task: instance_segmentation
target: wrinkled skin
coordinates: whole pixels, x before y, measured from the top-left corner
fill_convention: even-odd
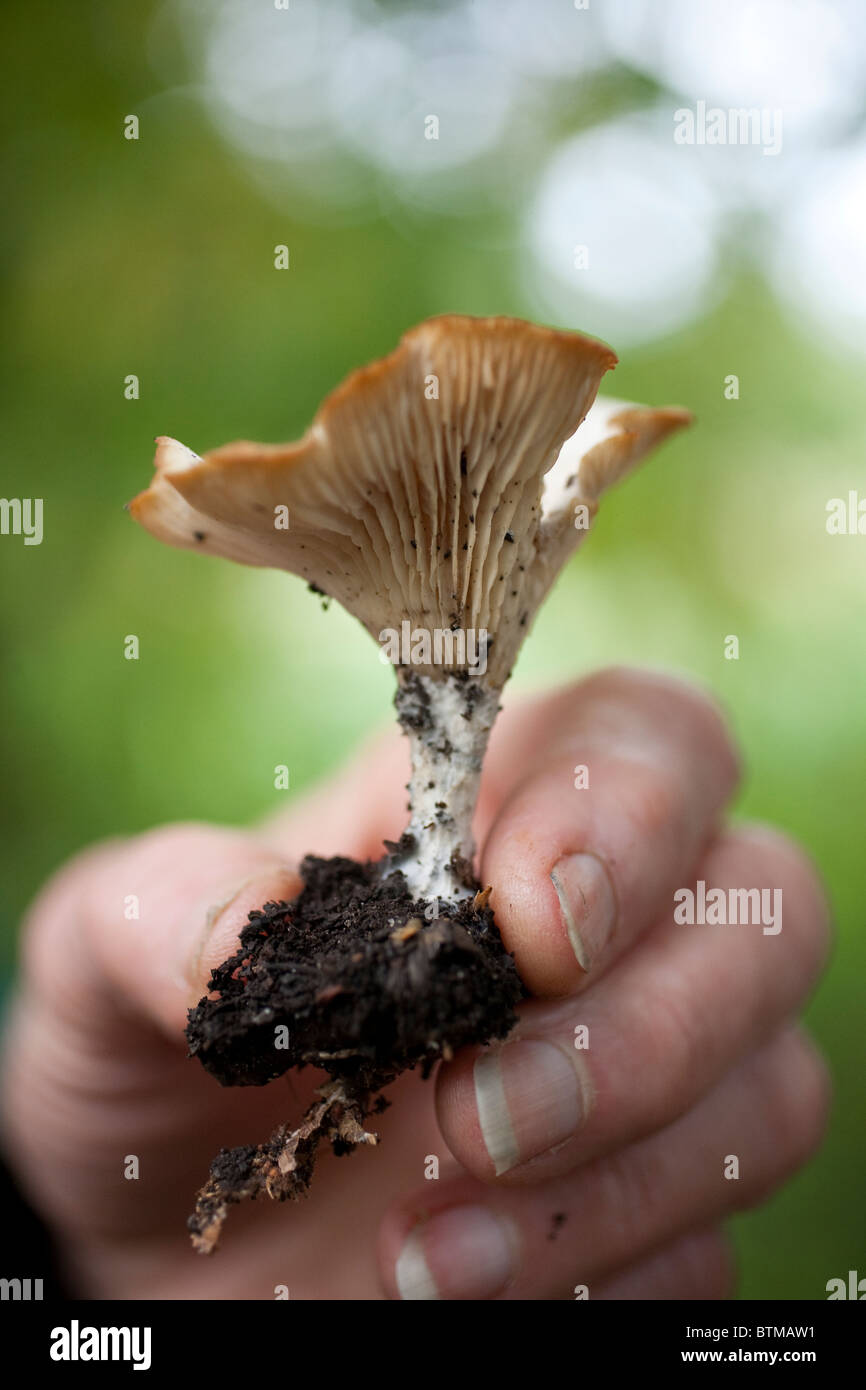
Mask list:
[[[215,1257],[193,1255],[184,1223],[217,1148],[257,1140],[302,1113],[320,1076],[308,1070],[262,1089],[222,1089],[184,1054],[185,1009],[203,994],[210,969],[231,954],[248,910],[298,891],[293,865],[308,851],[367,857],[400,832],[405,811],[406,753],[397,733],[381,740],[334,780],[254,832],[183,824],[95,847],[64,868],[40,894],[25,928],[22,980],[5,1042],[5,1132],[9,1158],[31,1200],[54,1231],[72,1285],[82,1297],[268,1299],[284,1284],[294,1300],[406,1297],[569,1299],[580,1284],[595,1298],[718,1298],[733,1292],[732,1264],[720,1226],[731,1212],[763,1201],[811,1156],[823,1132],[828,1090],[823,1064],[795,1020],[820,971],[828,948],[827,910],[813,868],[785,836],[764,827],[724,825],[738,767],[721,720],[705,697],[673,680],[615,669],[529,703],[511,702],[494,731],[476,822],[482,882],[495,885],[491,906],[533,997],[523,1008],[515,1039],[473,1071],[478,1049],[457,1055],[430,1083],[408,1073],[391,1088],[392,1108],[375,1122],[382,1143],[344,1159],[323,1156],[308,1201],[280,1206],[260,1201],[234,1211]],[[769,936],[758,925],[684,926],[674,922],[674,891],[701,879],[716,886],[783,889],[784,930]],[[579,963],[549,871],[563,856],[584,852],[589,879],[560,871],[586,971]],[[140,898],[140,920],[125,920],[125,902],[132,893]],[[590,768],[590,788],[574,789],[576,765]],[[724,1178],[726,1155],[739,1159],[739,1179]],[[123,1178],[128,1155],[139,1159],[138,1180]],[[505,1122],[494,1104],[504,1084],[508,1096]],[[439,1158],[439,1181],[425,1180],[431,1156]],[[575,1030],[586,1027],[589,1047],[575,1049]]]

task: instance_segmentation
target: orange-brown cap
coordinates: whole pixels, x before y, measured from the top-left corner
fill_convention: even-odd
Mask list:
[[[685,412],[624,406],[593,412],[580,431],[605,372],[617,363],[611,349],[589,338],[512,319],[449,315],[428,320],[407,333],[394,353],[354,373],[325,400],[306,435],[297,443],[271,446],[237,441],[199,457],[174,440],[159,439],[153,483],[129,504],[136,521],[167,543],[251,564],[287,569],[342,603],[375,636],[408,620],[412,628],[481,630],[491,635],[488,680],[503,683],[539,602],[580,536],[571,514],[581,501],[594,513],[599,493],[690,417]]]

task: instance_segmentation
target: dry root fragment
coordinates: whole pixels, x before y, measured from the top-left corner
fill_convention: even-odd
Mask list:
[[[330,1143],[336,1155],[348,1153],[360,1145],[376,1145],[379,1137],[365,1128],[364,1121],[371,1107],[369,1094],[363,1097],[351,1094],[342,1080],[336,1080],[323,1085],[316,1094],[321,1098],[312,1104],[298,1127],[291,1131],[287,1125],[280,1127],[264,1145],[221,1150],[212,1164],[208,1181],[198,1193],[195,1210],[188,1222],[193,1246],[199,1254],[210,1254],[215,1250],[230,1206],[263,1193],[276,1201],[295,1200],[307,1195],[319,1144],[324,1141]]]
[[[420,931],[423,929],[424,924],[420,918],[415,917],[404,925],[390,932],[390,939],[401,944],[411,939]]]

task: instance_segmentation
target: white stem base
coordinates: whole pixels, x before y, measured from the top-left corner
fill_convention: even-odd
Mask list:
[[[462,681],[452,676],[437,680],[421,675],[412,675],[413,709],[423,711],[423,718],[413,721],[400,717],[410,742],[412,773],[409,785],[411,818],[408,830],[414,844],[395,865],[403,872],[412,896],[430,901],[441,898],[452,902],[473,896],[473,889],[467,886],[460,866],[472,865],[475,848],[471,826],[478,795],[483,758],[499,705],[500,689],[475,676]]]

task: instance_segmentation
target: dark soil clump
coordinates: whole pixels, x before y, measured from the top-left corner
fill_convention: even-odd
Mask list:
[[[196,1248],[209,1251],[215,1245],[228,1204],[263,1191],[276,1198],[301,1196],[308,1188],[318,1144],[325,1139],[337,1154],[376,1140],[364,1127],[365,1118],[383,1103],[376,1095],[400,1072],[419,1065],[426,1077],[435,1063],[465,1045],[504,1037],[516,1021],[515,1006],[524,993],[512,958],[504,949],[484,892],[460,902],[431,904],[411,899],[402,873],[383,864],[308,857],[300,867],[305,887],[293,903],[269,903],[249,916],[237,953],[212,973],[209,996],[190,1011],[187,1035],[191,1052],[222,1085],[263,1085],[292,1068],[312,1064],[332,1077],[297,1129],[280,1128],[265,1145],[220,1152],[190,1223]]]
[[[308,857],[300,868],[306,886],[293,904],[271,903],[250,915],[237,953],[212,973],[210,988],[219,998],[204,998],[190,1013],[187,1034],[191,1052],[223,1085],[263,1085],[291,1068],[309,1063],[374,1090],[401,1071],[420,1063],[427,1072],[438,1058],[469,1042],[504,1036],[515,1021],[513,1007],[522,992],[512,957],[504,949],[489,906],[471,900],[442,905],[434,918],[427,903],[411,900],[399,870],[382,876],[379,867],[342,858],[326,860]]]

